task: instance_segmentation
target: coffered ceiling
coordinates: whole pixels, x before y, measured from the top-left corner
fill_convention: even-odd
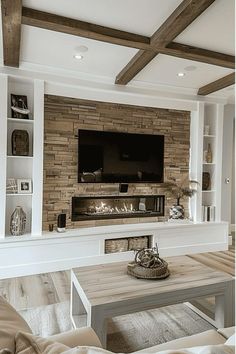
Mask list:
[[[101,33],[99,28],[95,27],[95,35],[90,33],[91,26],[80,32],[81,36],[69,34],[66,26],[58,26],[58,18],[53,18],[54,24],[49,23],[51,19],[43,14],[40,19],[38,13],[23,11],[23,15],[20,19],[20,43],[19,61],[15,64],[32,70],[84,78],[91,80],[134,86],[157,87],[164,89],[173,89],[179,91],[188,90],[192,93],[206,95],[213,90],[215,94],[229,98],[234,95],[234,36],[234,0],[98,0],[23,0],[22,4],[23,8],[28,8],[85,22],[96,25],[103,26]],[[21,6],[21,0],[10,0],[17,5],[13,9],[10,18],[4,6],[10,1],[2,0],[2,6],[4,37],[12,31],[17,31],[17,6]],[[17,36],[14,36],[13,43],[8,38],[3,47],[2,33],[0,33],[0,51],[1,65],[12,65],[7,59],[7,50],[11,50],[10,45],[14,47],[13,56],[17,50]],[[74,59],[76,54],[83,56],[81,60]],[[202,89],[207,85],[212,83],[218,80],[213,86]],[[112,32],[112,29],[126,32]],[[184,74],[179,78],[178,73]]]

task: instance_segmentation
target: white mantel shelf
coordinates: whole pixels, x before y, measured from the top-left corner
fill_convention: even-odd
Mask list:
[[[116,238],[118,236],[114,234],[125,232],[139,232],[144,231],[145,233],[149,231],[155,231],[159,229],[183,229],[191,227],[194,225],[205,228],[206,226],[215,225],[229,225],[225,222],[197,222],[185,221],[181,221],[161,222],[138,223],[130,224],[122,224],[102,226],[89,227],[85,227],[72,229],[66,229],[66,231],[61,233],[56,231],[50,232],[43,231],[42,235],[36,235],[26,234],[22,236],[7,236],[4,238],[0,239],[0,249],[3,244],[10,244],[22,242],[36,242],[48,240],[57,240],[68,239],[72,237],[80,237],[80,239],[85,236],[97,236],[106,234],[113,235],[113,233]]]
[[[2,239],[0,243],[0,279],[69,269],[75,267],[86,265],[99,264],[110,262],[126,260],[133,260],[134,255],[133,251],[108,254],[104,253],[106,239],[122,238],[144,236],[151,236],[152,244],[158,243],[159,250],[162,257],[190,254],[214,251],[226,250],[228,247],[228,223],[224,222],[202,222],[196,223],[185,221],[183,222],[159,222],[128,224],[104,226],[66,230],[66,233],[49,232],[45,232],[41,235],[35,236],[28,235],[16,237],[7,237]]]

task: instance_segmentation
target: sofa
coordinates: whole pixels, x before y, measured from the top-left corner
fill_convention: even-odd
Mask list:
[[[0,296],[0,354],[11,353],[16,353],[16,340],[19,336],[19,332],[32,337],[32,332],[28,325],[15,309],[4,299]],[[139,354],[158,353],[162,351],[174,349],[175,350],[182,348],[188,348],[198,346],[217,345],[224,344],[227,339],[234,334],[234,327],[216,330],[211,330],[198,334],[178,339],[152,347],[138,351],[132,354]],[[47,339],[49,342],[60,343],[66,347],[64,348],[73,348],[79,346],[90,346],[98,348],[101,348],[101,344],[96,334],[92,328],[86,327],[55,335]],[[64,351],[55,351],[55,353],[64,353]],[[45,351],[45,353],[54,353],[53,351]],[[22,353],[18,349],[17,353]],[[25,353],[28,351],[21,351]],[[9,349],[4,351],[5,348]]]

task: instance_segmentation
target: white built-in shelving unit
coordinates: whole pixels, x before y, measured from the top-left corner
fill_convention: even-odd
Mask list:
[[[204,215],[204,207],[211,207],[212,213],[210,216],[212,220],[210,221],[220,221],[221,217],[221,187],[222,165],[222,150],[223,128],[223,106],[218,104],[205,104],[204,111],[203,135],[202,173],[207,171],[210,175],[210,186],[208,190],[202,190],[202,221],[207,221],[207,219]],[[209,144],[212,152],[212,162],[208,163],[204,160],[204,153],[208,148]],[[204,134],[206,125],[209,129],[208,135]]]
[[[131,237],[151,235],[154,244],[158,238],[160,250],[164,256],[169,256],[228,249],[227,223],[221,222],[221,184],[223,104],[204,102],[199,102],[189,105],[193,108],[191,115],[190,178],[199,181],[197,193],[190,199],[191,209],[191,217],[194,223],[178,224],[167,222],[136,224],[113,225],[104,227],[89,228],[69,230],[63,235],[56,233],[42,233],[43,177],[44,93],[44,80],[24,78],[20,76],[0,74],[0,238],[0,278],[5,278],[68,269],[72,267],[110,261],[130,259],[130,252],[106,255],[104,253],[104,240],[108,238]],[[30,140],[29,156],[12,156],[11,145],[11,136],[14,129],[20,129],[27,130]],[[27,95],[30,116],[28,120],[11,118],[10,94]],[[22,206],[27,215],[27,225],[25,234],[21,236],[11,237],[10,232],[10,217],[17,205]],[[32,193],[6,194],[6,188],[7,178],[32,179]],[[202,223],[202,205],[210,205],[215,206],[216,213],[215,222]],[[210,190],[202,191],[202,171],[210,171],[212,184]],[[212,163],[208,164],[203,161],[203,152],[209,142],[211,143],[213,158]],[[211,127],[208,135],[203,134],[206,123]],[[175,108],[180,110],[180,102]]]
[[[204,207],[206,206],[213,207],[214,211],[213,221],[219,222],[221,219],[221,190],[222,168],[222,150],[223,128],[223,114],[224,104],[219,104],[207,103],[201,102],[198,106],[198,110],[192,114],[191,127],[191,160],[190,167],[192,179],[196,179],[199,183],[198,192],[191,202],[191,208],[193,212],[193,219],[198,222],[207,221],[204,216]],[[210,186],[208,190],[203,190],[202,185],[203,172],[208,172],[210,175]],[[210,162],[205,161],[204,157],[204,153],[208,148],[208,144],[210,144],[212,155],[212,161]],[[208,134],[204,134],[206,125],[210,128]]]
[[[43,170],[43,121],[44,99],[44,82],[40,80],[31,80],[15,76],[1,75],[0,80],[1,97],[0,100],[0,119],[1,123],[0,138],[0,146],[1,150],[0,157],[1,174],[0,181],[0,206],[1,210],[0,227],[0,238],[10,237],[10,218],[16,206],[21,206],[26,214],[26,233],[32,235],[40,235],[42,231],[42,192]],[[14,156],[12,153],[12,134],[15,129],[24,130],[28,132],[29,138],[29,156]],[[27,96],[27,101],[30,112],[29,119],[12,118],[11,109],[11,94],[22,95]],[[32,182],[32,193],[25,193],[7,194],[6,191],[7,178],[22,179],[30,179]]]

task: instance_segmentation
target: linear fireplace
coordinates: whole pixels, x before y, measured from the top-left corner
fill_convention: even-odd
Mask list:
[[[72,221],[89,220],[125,218],[137,217],[164,216],[164,210],[165,196],[163,195],[154,196],[140,195],[137,196],[107,196],[95,197],[91,196],[87,197],[72,197]]]

